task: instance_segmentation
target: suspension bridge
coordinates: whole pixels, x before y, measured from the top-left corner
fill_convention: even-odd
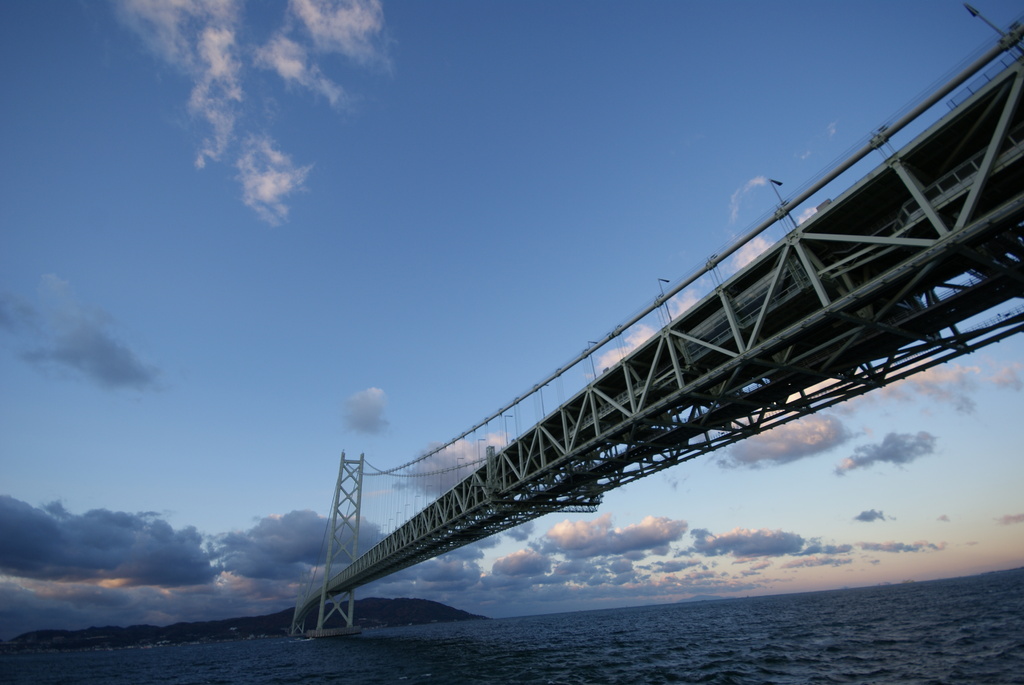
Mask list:
[[[326,559],[320,578],[299,594],[291,632],[319,636],[359,632],[353,623],[353,590],[397,571],[552,512],[596,511],[604,492],[901,379],[1020,332],[1024,327],[1024,117],[1020,106],[1024,77],[1023,27],[1013,25],[996,44],[894,122],[872,134],[860,149],[780,205],[771,215],[691,275],[671,285],[655,301],[534,387],[462,434],[400,467],[382,471],[343,455],[328,529]],[[833,199],[820,199],[838,178],[874,153],[883,161]],[[737,252],[754,246],[763,251],[724,280],[718,268]],[[377,542],[359,554],[360,525],[366,525],[372,508]],[[924,130],[897,151],[891,141],[897,133],[915,124]],[[548,412],[552,385],[576,388]],[[798,224],[792,213],[814,197],[817,212]],[[925,114],[945,105],[949,111],[928,126]],[[707,288],[705,274],[718,275],[716,288]],[[337,614],[344,627],[324,627]],[[317,607],[315,629],[305,627]],[[770,228],[783,235],[769,244]]]

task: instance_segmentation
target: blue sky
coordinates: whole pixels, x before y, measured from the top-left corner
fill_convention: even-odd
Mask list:
[[[764,179],[777,178],[787,196],[845,154],[992,39],[995,33],[956,2],[547,3],[116,0],[92,3],[10,2],[0,5],[0,175],[0,638],[36,628],[192,620],[281,610],[294,600],[295,580],[319,547],[341,450],[386,469],[453,437],[525,391],[658,296],[660,278],[679,280],[773,209],[777,201]],[[674,601],[696,595],[764,594],[942,577],[1024,564],[1024,473],[1018,447],[1024,341],[1009,340],[903,383],[609,494],[598,514],[557,514],[377,583],[361,596],[420,596],[494,616]],[[976,2],[992,22],[1006,27],[1020,11],[1015,1]]]

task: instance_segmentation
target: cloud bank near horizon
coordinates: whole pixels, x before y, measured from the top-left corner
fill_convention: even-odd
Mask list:
[[[158,512],[127,512],[96,509],[77,515],[56,501],[37,507],[7,495],[0,495],[0,605],[0,635],[6,639],[33,629],[82,627],[99,624],[163,624],[277,612],[294,602],[302,576],[308,578],[323,541],[327,518],[308,510],[265,516],[248,529],[216,534],[204,534],[190,525],[176,530]],[[783,530],[739,529],[720,534],[690,527],[686,520],[649,516],[634,524],[616,527],[609,513],[591,519],[561,520],[539,533],[531,525],[503,536],[526,544],[485,566],[485,551],[500,542],[495,536],[414,566],[367,586],[365,592],[382,596],[414,596],[444,602],[478,613],[520,614],[548,610],[583,608],[594,604],[672,601],[697,594],[762,591],[779,580],[777,574],[792,568],[847,564],[856,546],[863,553],[940,552],[946,543],[889,541],[834,544]],[[381,537],[377,525],[363,520],[360,544],[367,549]]]

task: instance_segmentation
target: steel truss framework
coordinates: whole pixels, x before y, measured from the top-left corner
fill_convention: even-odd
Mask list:
[[[365,459],[361,454],[358,460],[347,460],[342,452],[327,536],[327,552],[322,586],[309,597],[319,596],[319,609],[316,628],[306,632],[305,621],[310,608],[303,608],[303,602],[298,602],[290,634],[320,637],[353,634],[361,631],[354,624],[354,587],[334,588],[330,584],[333,568],[337,563],[343,568],[357,560],[363,471]],[[336,615],[340,616],[345,625],[339,628],[325,628],[325,623]]]
[[[606,491],[890,383],[1024,330],[1024,279],[1024,120],[1020,106],[1024,64],[1017,60],[984,87],[690,309],[499,452],[490,451],[486,463],[330,580],[333,592],[354,588],[409,566],[551,512],[596,508]],[[879,134],[872,146],[880,151],[889,138]],[[309,597],[299,608],[312,609],[320,597]],[[1021,40],[1018,28],[1006,46]],[[785,203],[775,218],[787,216]]]

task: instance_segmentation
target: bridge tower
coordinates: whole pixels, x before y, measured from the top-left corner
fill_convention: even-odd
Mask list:
[[[359,634],[362,628],[354,625],[354,588],[332,593],[329,586],[334,572],[344,569],[359,556],[358,544],[364,459],[363,453],[358,460],[348,460],[342,452],[328,529],[327,550],[322,585],[319,590],[320,598],[316,629],[304,630],[305,616],[299,615],[304,598],[300,595],[293,621],[292,633],[315,638]],[[325,628],[325,624],[335,615],[339,615],[346,625],[341,627]]]

